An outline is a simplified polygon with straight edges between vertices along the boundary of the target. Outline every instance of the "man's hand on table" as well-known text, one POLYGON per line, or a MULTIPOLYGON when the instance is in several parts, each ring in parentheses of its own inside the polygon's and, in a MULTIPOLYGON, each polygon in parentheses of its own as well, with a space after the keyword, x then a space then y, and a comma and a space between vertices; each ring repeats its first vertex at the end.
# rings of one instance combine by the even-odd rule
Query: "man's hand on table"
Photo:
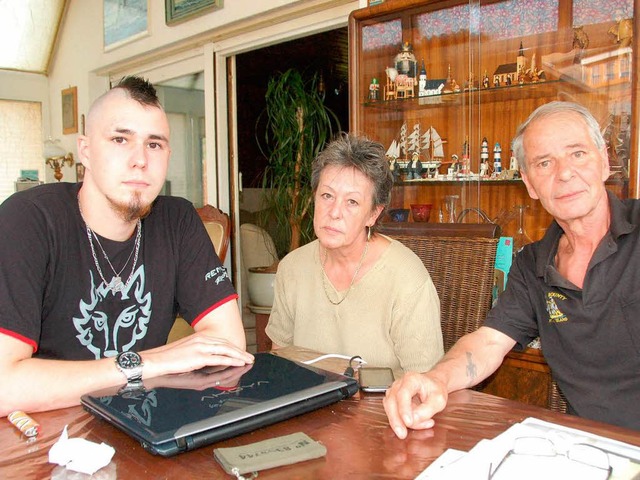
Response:
POLYGON ((397 436, 401 439, 407 438, 408 428, 419 430, 432 428, 434 424, 433 416, 445 408, 448 398, 448 393, 445 385, 428 374, 410 372, 395 382, 387 391, 383 403, 390 425, 397 436))

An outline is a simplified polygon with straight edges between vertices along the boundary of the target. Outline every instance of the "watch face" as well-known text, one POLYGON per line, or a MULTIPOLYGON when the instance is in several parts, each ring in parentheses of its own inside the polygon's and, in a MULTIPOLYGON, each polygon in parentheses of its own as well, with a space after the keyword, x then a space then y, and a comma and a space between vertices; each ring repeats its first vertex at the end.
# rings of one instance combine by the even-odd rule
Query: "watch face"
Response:
POLYGON ((133 352, 122 352, 118 357, 118 363, 122 368, 129 369, 137 367, 141 364, 141 357, 137 353, 133 352))

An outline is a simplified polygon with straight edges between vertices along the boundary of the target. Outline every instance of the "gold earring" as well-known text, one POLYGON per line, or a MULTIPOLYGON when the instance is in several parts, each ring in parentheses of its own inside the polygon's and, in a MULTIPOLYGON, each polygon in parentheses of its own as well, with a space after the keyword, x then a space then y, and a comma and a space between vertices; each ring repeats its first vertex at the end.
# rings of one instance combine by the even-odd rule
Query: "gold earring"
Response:
POLYGON ((367 226, 368 231, 367 234, 367 242, 370 241, 372 234, 372 228, 371 226, 367 226))

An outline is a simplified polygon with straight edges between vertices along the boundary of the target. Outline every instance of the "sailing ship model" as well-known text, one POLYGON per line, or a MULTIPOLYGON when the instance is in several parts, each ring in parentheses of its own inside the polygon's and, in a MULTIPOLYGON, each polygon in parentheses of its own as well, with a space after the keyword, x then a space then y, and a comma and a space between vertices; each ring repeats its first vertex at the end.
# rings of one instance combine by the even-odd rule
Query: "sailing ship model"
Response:
POLYGON ((442 164, 442 160, 444 157, 444 152, 443 145, 447 141, 443 140, 434 127, 430 126, 422 136, 422 150, 426 152, 427 161, 423 161, 423 166, 427 169, 428 177, 434 177, 437 173, 439 168, 442 164))
POLYGON ((443 144, 448 142, 441 137, 432 125, 422 135, 420 124, 414 124, 412 132, 408 134, 407 124, 403 124, 400 130, 398 140, 394 139, 385 154, 389 160, 394 176, 399 168, 405 169, 409 167, 413 159, 419 158, 422 169, 426 170, 428 177, 433 178, 436 176, 444 158, 444 153, 443 144))

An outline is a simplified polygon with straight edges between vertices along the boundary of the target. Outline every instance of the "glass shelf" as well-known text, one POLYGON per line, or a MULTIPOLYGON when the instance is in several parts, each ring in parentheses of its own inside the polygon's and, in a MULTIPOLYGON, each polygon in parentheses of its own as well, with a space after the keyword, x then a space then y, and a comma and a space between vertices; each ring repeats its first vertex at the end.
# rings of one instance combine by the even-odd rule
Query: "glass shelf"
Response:
POLYGON ((479 95, 481 103, 490 103, 531 99, 555 97, 560 93, 587 93, 598 94, 592 88, 574 81, 560 80, 549 80, 542 82, 468 90, 458 92, 403 99, 367 101, 362 104, 364 107, 395 111, 399 111, 438 107, 459 106, 470 102, 470 97, 474 96, 474 103, 479 95))

